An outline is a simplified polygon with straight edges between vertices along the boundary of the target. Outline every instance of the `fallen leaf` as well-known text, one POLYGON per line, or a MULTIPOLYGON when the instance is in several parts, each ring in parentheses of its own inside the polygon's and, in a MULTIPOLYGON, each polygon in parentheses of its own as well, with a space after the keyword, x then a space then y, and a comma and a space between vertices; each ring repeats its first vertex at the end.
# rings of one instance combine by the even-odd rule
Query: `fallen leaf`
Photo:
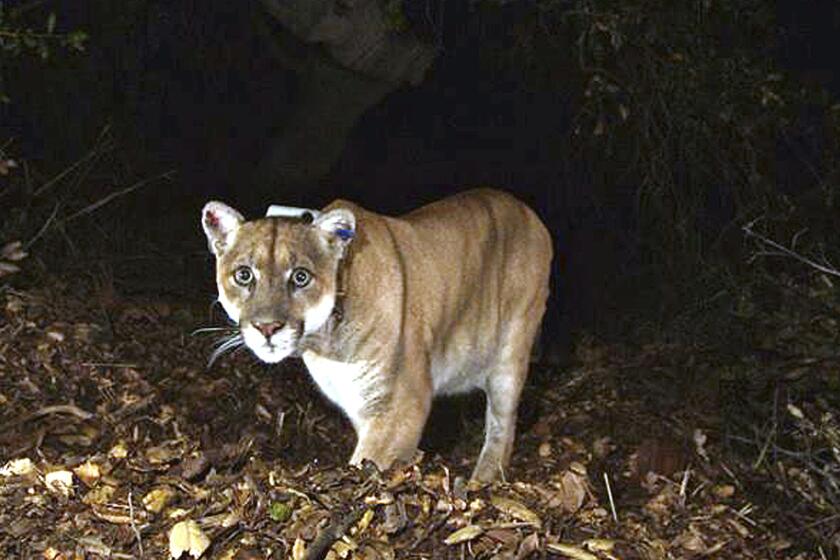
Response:
POLYGON ((700 429, 698 428, 693 431, 693 441, 695 445, 695 450, 697 454, 701 456, 704 460, 709 461, 710 459, 704 445, 709 441, 707 435, 700 429))
POLYGON ((402 530, 408 524, 408 519, 405 507, 402 502, 395 502, 385 506, 384 512, 385 514, 385 521, 380 526, 382 531, 383 531, 387 534, 394 534, 402 530))
POLYGON ((746 539, 750 537, 750 531, 741 523, 734 519, 728 519, 727 521, 732 528, 735 529, 742 538, 746 539))
POLYGON ((61 331, 54 328, 49 328, 45 333, 46 338, 51 341, 56 342, 63 342, 66 338, 65 334, 61 331))
POLYGON ((169 532, 169 544, 170 554, 172 558, 180 558, 183 553, 187 552, 194 558, 199 558, 210 545, 210 541, 195 521, 191 520, 187 520, 176 523, 169 532))
POLYGON ((5 159, 0 159, 0 175, 5 176, 9 175, 11 169, 17 168, 19 166, 15 160, 7 158, 3 158, 5 159))
POLYGON ((0 277, 11 274, 16 273, 20 271, 20 267, 10 263, 4 261, 0 261, 0 277))
POLYGON ((116 490, 116 487, 106 484, 102 484, 91 490, 82 498, 82 502, 88 505, 99 505, 104 504, 111 499, 116 490))
POLYGON ((345 540, 338 540, 332 546, 327 557, 328 559, 332 555, 339 558, 344 559, 348 558, 352 552, 359 547, 351 541, 345 540))
POLYGON ((97 483, 101 476, 101 471, 99 465, 88 461, 73 469, 73 473, 88 487, 92 487, 97 483))
POLYGON ((449 535, 444 541, 445 544, 450 545, 458 544, 463 542, 467 542, 476 538, 484 532, 483 528, 477 525, 469 525, 457 530, 449 535))
POLYGON ((367 529, 374 517, 374 513, 375 513, 373 509, 367 509, 357 524, 355 530, 354 535, 358 535, 362 533, 367 529))
POLYGON ((563 511, 569 513, 577 512, 583 504, 587 494, 587 477, 571 470, 564 472, 559 481, 555 486, 557 490, 554 497, 549 501, 548 506, 554 508, 559 508, 563 511))
POLYGON ((516 553, 515 560, 523 560, 529 557, 535 552, 539 550, 539 537, 537 533, 532 533, 524 539, 521 542, 516 553))
MULTIPOLYGON (((112 505, 107 504, 95 505, 91 508, 95 516, 109 523, 119 525, 127 525, 131 524, 133 520, 132 517, 127 509, 112 505)), ((135 514, 144 513, 139 511, 135 514)))
POLYGON ((154 489, 149 492, 143 497, 142 502, 145 509, 153 513, 159 513, 173 501, 176 496, 175 490, 167 486, 163 486, 154 489))
POLYGON ((615 541, 610 540, 606 539, 600 539, 594 538, 592 539, 588 539, 583 542, 583 546, 588 550, 594 552, 610 552, 614 549, 615 545, 615 541))
POLYGON ((281 523, 287 521, 291 516, 293 512, 293 508, 289 504, 285 502, 274 501, 270 503, 268 510, 269 516, 274 522, 281 523))
POLYGON ((602 459, 606 458, 613 449, 613 445, 612 440, 608 437, 601 437, 594 441, 592 445, 593 453, 597 458, 602 459))
POLYGON ((797 419, 801 420, 805 418, 804 414, 800 408, 793 404, 788 404, 787 407, 789 413, 797 419))
POLYGON ((232 547, 225 551, 219 558, 219 560, 234 560, 234 558, 244 560, 246 559, 251 560, 255 560, 260 557, 253 555, 249 555, 249 551, 241 551, 236 547, 232 547))
POLYGON ((50 491, 62 494, 65 496, 69 496, 73 491, 73 475, 70 471, 62 470, 58 470, 47 473, 44 479, 45 484, 50 491))
POLYGON ((538 528, 541 527, 541 521, 538 515, 519 502, 515 500, 499 496, 491 496, 491 504, 504 513, 509 515, 514 518, 533 525, 538 528))
POLYGON ((302 538, 298 537, 295 541, 292 550, 292 560, 303 560, 306 554, 306 547, 305 542, 302 538))
POLYGON ((732 485, 718 485, 713 488, 713 492, 715 496, 721 499, 731 498, 735 493, 735 487, 732 485))
POLYGON ((126 443, 122 441, 120 441, 112 447, 109 452, 109 457, 116 459, 125 459, 128 455, 128 449, 126 443))
POLYGON ((636 475, 640 478, 645 477, 650 471, 667 477, 685 469, 687 462, 686 452, 681 442, 659 438, 648 438, 640 444, 635 455, 635 463, 636 475))
POLYGON ((556 552, 574 560, 599 560, 598 557, 576 546, 560 543, 550 543, 546 545, 546 549, 552 552, 556 552))
POLYGON ((113 552, 111 548, 105 544, 100 537, 94 536, 82 536, 77 539, 78 544, 82 545, 87 553, 97 555, 103 558, 110 558, 113 552))
POLYGON ((29 458, 21 458, 8 461, 0 470, 0 476, 6 477, 15 476, 24 476, 34 471, 34 465, 29 458))
POLYGON ((507 547, 514 547, 520 541, 521 537, 519 533, 515 530, 510 528, 490 528, 485 531, 484 536, 489 538, 507 547))
POLYGON ((152 465, 158 465, 170 463, 180 457, 181 451, 176 448, 165 445, 159 445, 147 449, 145 453, 146 458, 152 465))
POLYGON ((707 547, 700 536, 688 529, 687 529, 672 541, 672 547, 680 547, 690 552, 698 554, 705 554, 707 551, 707 547))
POLYGON ((197 452, 184 459, 181 464, 181 476, 188 481, 192 481, 199 478, 201 476, 207 471, 210 466, 210 463, 205 454, 201 452, 197 452))
POLYGON ((14 241, 6 244, 0 250, 0 259, 11 261, 21 261, 29 255, 23 249, 22 241, 14 241))

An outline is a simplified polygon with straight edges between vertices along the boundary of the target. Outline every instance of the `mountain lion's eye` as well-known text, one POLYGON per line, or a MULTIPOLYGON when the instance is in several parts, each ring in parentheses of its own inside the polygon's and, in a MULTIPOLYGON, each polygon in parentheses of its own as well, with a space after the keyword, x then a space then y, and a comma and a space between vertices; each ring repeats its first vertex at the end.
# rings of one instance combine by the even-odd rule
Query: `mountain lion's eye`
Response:
POLYGON ((291 277, 291 281, 293 285, 297 288, 302 288, 306 286, 310 283, 311 279, 311 274, 307 269, 303 268, 297 268, 292 271, 291 277))
POLYGON ((240 266, 235 270, 233 275, 235 283, 239 285, 244 287, 250 285, 254 280, 254 276, 253 272, 250 267, 244 266, 240 266))

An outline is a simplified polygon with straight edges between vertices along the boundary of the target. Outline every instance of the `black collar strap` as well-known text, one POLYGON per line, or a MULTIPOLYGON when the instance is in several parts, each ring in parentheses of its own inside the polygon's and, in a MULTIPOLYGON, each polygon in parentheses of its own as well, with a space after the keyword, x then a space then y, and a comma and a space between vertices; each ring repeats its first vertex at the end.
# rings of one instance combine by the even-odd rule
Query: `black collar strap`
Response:
POLYGON ((338 264, 338 268, 336 274, 336 292, 332 315, 336 323, 341 322, 344 318, 344 302, 346 295, 345 274, 344 274, 348 259, 347 251, 351 248, 347 247, 345 249, 345 255, 340 258, 338 264))

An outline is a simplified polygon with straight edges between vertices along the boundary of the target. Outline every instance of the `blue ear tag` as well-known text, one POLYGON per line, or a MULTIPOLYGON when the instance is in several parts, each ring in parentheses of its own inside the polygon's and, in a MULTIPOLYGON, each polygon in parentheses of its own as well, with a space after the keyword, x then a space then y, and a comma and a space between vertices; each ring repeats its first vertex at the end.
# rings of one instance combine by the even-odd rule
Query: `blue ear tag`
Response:
POLYGON ((336 229, 335 232, 338 237, 343 241, 349 240, 353 238, 355 234, 353 230, 349 229, 336 229))

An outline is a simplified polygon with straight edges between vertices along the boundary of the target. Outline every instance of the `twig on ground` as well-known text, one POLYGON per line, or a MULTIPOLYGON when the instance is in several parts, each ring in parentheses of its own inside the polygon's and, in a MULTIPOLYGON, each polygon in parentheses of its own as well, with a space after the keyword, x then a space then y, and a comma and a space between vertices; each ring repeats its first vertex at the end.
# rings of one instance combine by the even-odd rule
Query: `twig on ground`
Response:
MULTIPOLYGON (((95 414, 86 411, 72 404, 65 405, 53 405, 43 407, 25 416, 18 418, 0 426, 0 433, 4 433, 14 427, 31 421, 41 417, 56 414, 66 414, 77 417, 81 420, 88 420, 95 417, 95 414)), ((40 439, 44 438, 42 433, 40 439)), ((41 445, 39 440, 37 445, 41 445)))
POLYGON ((143 546, 142 537, 138 528, 135 520, 133 503, 132 496, 133 498, 133 493, 130 489, 128 495, 129 517, 130 521, 130 525, 135 536, 138 547, 140 558, 144 558, 144 551, 143 546))
POLYGON ((686 496, 688 483, 691 471, 690 464, 685 470, 681 481, 679 494, 682 507, 685 506, 687 495, 686 496))
POLYGON ((615 523, 619 522, 615 505, 612 492, 608 474, 604 471, 603 476, 605 483, 609 501, 612 515, 615 523))
POLYGON ((449 519, 450 513, 445 513, 442 517, 432 523, 427 524, 426 528, 412 543, 406 550, 409 552, 414 550, 428 538, 432 534, 445 524, 449 519))
POLYGON ((67 404, 65 405, 54 405, 42 407, 28 416, 24 421, 26 421, 43 416, 54 414, 70 414, 84 420, 92 419, 95 415, 82 409, 75 405, 71 404, 67 404))
POLYGON ((759 454, 753 465, 753 470, 757 470, 763 462, 769 449, 771 448, 772 443, 776 436, 778 427, 778 420, 777 416, 778 404, 778 387, 774 392, 774 404, 772 410, 771 426, 767 433, 764 445, 762 446, 759 454))
POLYGON ((334 543, 339 539, 360 519, 367 506, 356 506, 349 511, 335 514, 332 518, 329 524, 324 527, 318 534, 308 549, 306 554, 303 560, 323 560, 334 543))
POLYGON ((752 504, 748 504, 739 509, 731 508, 731 511, 738 517, 747 523, 754 527, 759 527, 759 524, 747 515, 754 510, 752 504))
POLYGON ((99 367, 104 367, 120 369, 139 369, 143 367, 142 365, 134 363, 105 362, 104 362, 81 362, 79 365, 92 368, 99 367))

